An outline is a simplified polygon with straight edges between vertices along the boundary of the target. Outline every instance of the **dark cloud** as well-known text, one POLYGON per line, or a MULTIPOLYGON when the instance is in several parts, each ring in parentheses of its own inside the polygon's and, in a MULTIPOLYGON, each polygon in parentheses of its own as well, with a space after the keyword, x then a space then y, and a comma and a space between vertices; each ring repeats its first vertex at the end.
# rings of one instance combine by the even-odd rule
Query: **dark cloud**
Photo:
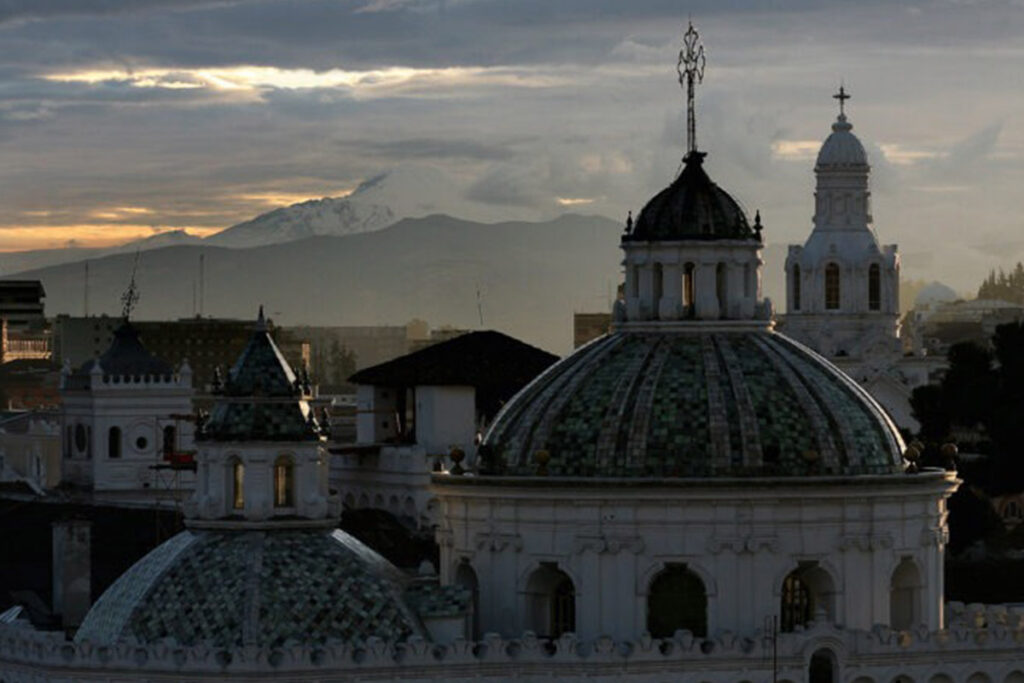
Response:
POLYGON ((130 12, 140 12, 149 10, 172 9, 180 9, 190 7, 236 4, 244 0, 3 0, 0 4, 0 23, 28 19, 46 19, 71 16, 106 15, 130 12))
POLYGON ((357 150, 362 153, 391 160, 460 159, 466 159, 482 161, 507 160, 515 155, 508 144, 494 144, 462 139, 409 138, 411 139, 375 141, 344 141, 340 143, 343 148, 357 150))

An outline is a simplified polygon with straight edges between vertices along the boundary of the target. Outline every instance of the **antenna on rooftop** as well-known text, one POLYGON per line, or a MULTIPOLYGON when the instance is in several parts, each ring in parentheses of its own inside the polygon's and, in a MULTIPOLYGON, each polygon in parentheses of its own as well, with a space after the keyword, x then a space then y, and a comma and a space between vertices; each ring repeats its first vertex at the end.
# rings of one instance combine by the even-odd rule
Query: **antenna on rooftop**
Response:
POLYGON ((135 255, 130 282, 128 288, 121 297, 123 306, 122 311, 122 318, 127 322, 139 299, 138 289, 136 283, 136 277, 140 254, 140 250, 137 250, 135 255))
POLYGON ((89 262, 87 259, 84 263, 84 280, 83 295, 84 317, 89 317, 89 262))
POLYGON ((202 252, 199 256, 199 294, 198 313, 199 317, 203 317, 204 309, 205 283, 205 264, 204 260, 205 256, 202 252))
POLYGON ((482 297, 480 288, 478 283, 477 285, 476 292, 477 304, 479 320, 479 323, 481 330, 484 326, 484 322, 482 310, 482 297))

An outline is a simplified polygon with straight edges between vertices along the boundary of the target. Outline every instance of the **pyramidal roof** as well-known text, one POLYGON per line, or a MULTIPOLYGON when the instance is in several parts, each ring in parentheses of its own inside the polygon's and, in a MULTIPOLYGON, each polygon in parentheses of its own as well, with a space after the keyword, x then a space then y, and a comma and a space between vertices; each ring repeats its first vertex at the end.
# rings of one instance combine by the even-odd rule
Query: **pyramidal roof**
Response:
POLYGON ((173 374, 173 368, 169 363, 155 356, 144 347, 135 327, 126 319, 115 331, 112 344, 99 358, 90 360, 84 363, 75 374, 80 375, 88 375, 98 361, 102 372, 106 375, 141 376, 164 376, 173 374))
POLYGON ((203 424, 197 438, 201 440, 236 441, 268 440, 277 441, 304 441, 321 439, 322 431, 307 400, 312 395, 308 377, 298 378, 271 337, 264 319, 262 307, 248 343, 221 387, 215 380, 214 393, 219 395, 209 420, 203 424))

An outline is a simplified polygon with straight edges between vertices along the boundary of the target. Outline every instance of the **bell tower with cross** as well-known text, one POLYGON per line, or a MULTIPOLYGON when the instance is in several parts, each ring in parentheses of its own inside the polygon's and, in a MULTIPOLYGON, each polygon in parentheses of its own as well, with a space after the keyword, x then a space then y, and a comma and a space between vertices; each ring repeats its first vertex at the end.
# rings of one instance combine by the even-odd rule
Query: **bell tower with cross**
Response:
POLYGON ((874 230, 871 210, 870 167, 864 146, 853 131, 844 107, 852 97, 842 84, 832 98, 837 101, 839 110, 828 137, 819 151, 814 168, 816 179, 814 199, 813 230, 804 245, 790 245, 786 264, 787 310, 782 327, 783 331, 831 359, 857 379, 865 376, 858 368, 864 361, 899 352, 898 328, 899 258, 896 245, 880 245, 874 230))

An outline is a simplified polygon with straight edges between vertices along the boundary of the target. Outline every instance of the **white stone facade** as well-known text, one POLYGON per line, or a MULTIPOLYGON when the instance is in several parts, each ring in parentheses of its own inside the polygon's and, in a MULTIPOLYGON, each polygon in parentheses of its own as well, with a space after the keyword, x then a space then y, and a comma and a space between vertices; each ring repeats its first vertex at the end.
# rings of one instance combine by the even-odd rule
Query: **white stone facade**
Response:
POLYGON ((441 581, 448 584, 474 575, 479 588, 479 630, 511 637, 524 631, 548 633, 547 609, 536 605, 554 599, 531 588, 534 573, 551 567, 568 576, 575 592, 575 635, 586 640, 606 635, 616 639, 631 639, 648 630, 648 591, 655 577, 669 565, 681 564, 701 578, 707 598, 706 633, 747 633, 763 627, 766 618, 779 614, 782 584, 790 572, 803 571, 817 593, 813 600, 829 622, 863 630, 891 622, 893 577, 899 566, 913 567, 912 616, 902 616, 903 627, 942 628, 942 549, 945 542, 945 498, 955 487, 955 479, 946 473, 932 472, 923 475, 779 480, 634 483, 575 485, 561 481, 476 482, 467 477, 436 475, 433 482, 441 505, 441 581))
MULTIPOLYGON (((156 477, 152 466, 164 463, 165 439, 173 438, 175 452, 192 451, 194 428, 192 421, 173 417, 192 414, 191 372, 186 363, 172 376, 136 375, 108 375, 97 362, 82 387, 69 381, 70 372, 66 370, 62 380, 62 480, 96 491, 139 491, 153 487, 156 477)), ((181 472, 181 486, 188 488, 194 486, 195 478, 192 472, 181 472)))

